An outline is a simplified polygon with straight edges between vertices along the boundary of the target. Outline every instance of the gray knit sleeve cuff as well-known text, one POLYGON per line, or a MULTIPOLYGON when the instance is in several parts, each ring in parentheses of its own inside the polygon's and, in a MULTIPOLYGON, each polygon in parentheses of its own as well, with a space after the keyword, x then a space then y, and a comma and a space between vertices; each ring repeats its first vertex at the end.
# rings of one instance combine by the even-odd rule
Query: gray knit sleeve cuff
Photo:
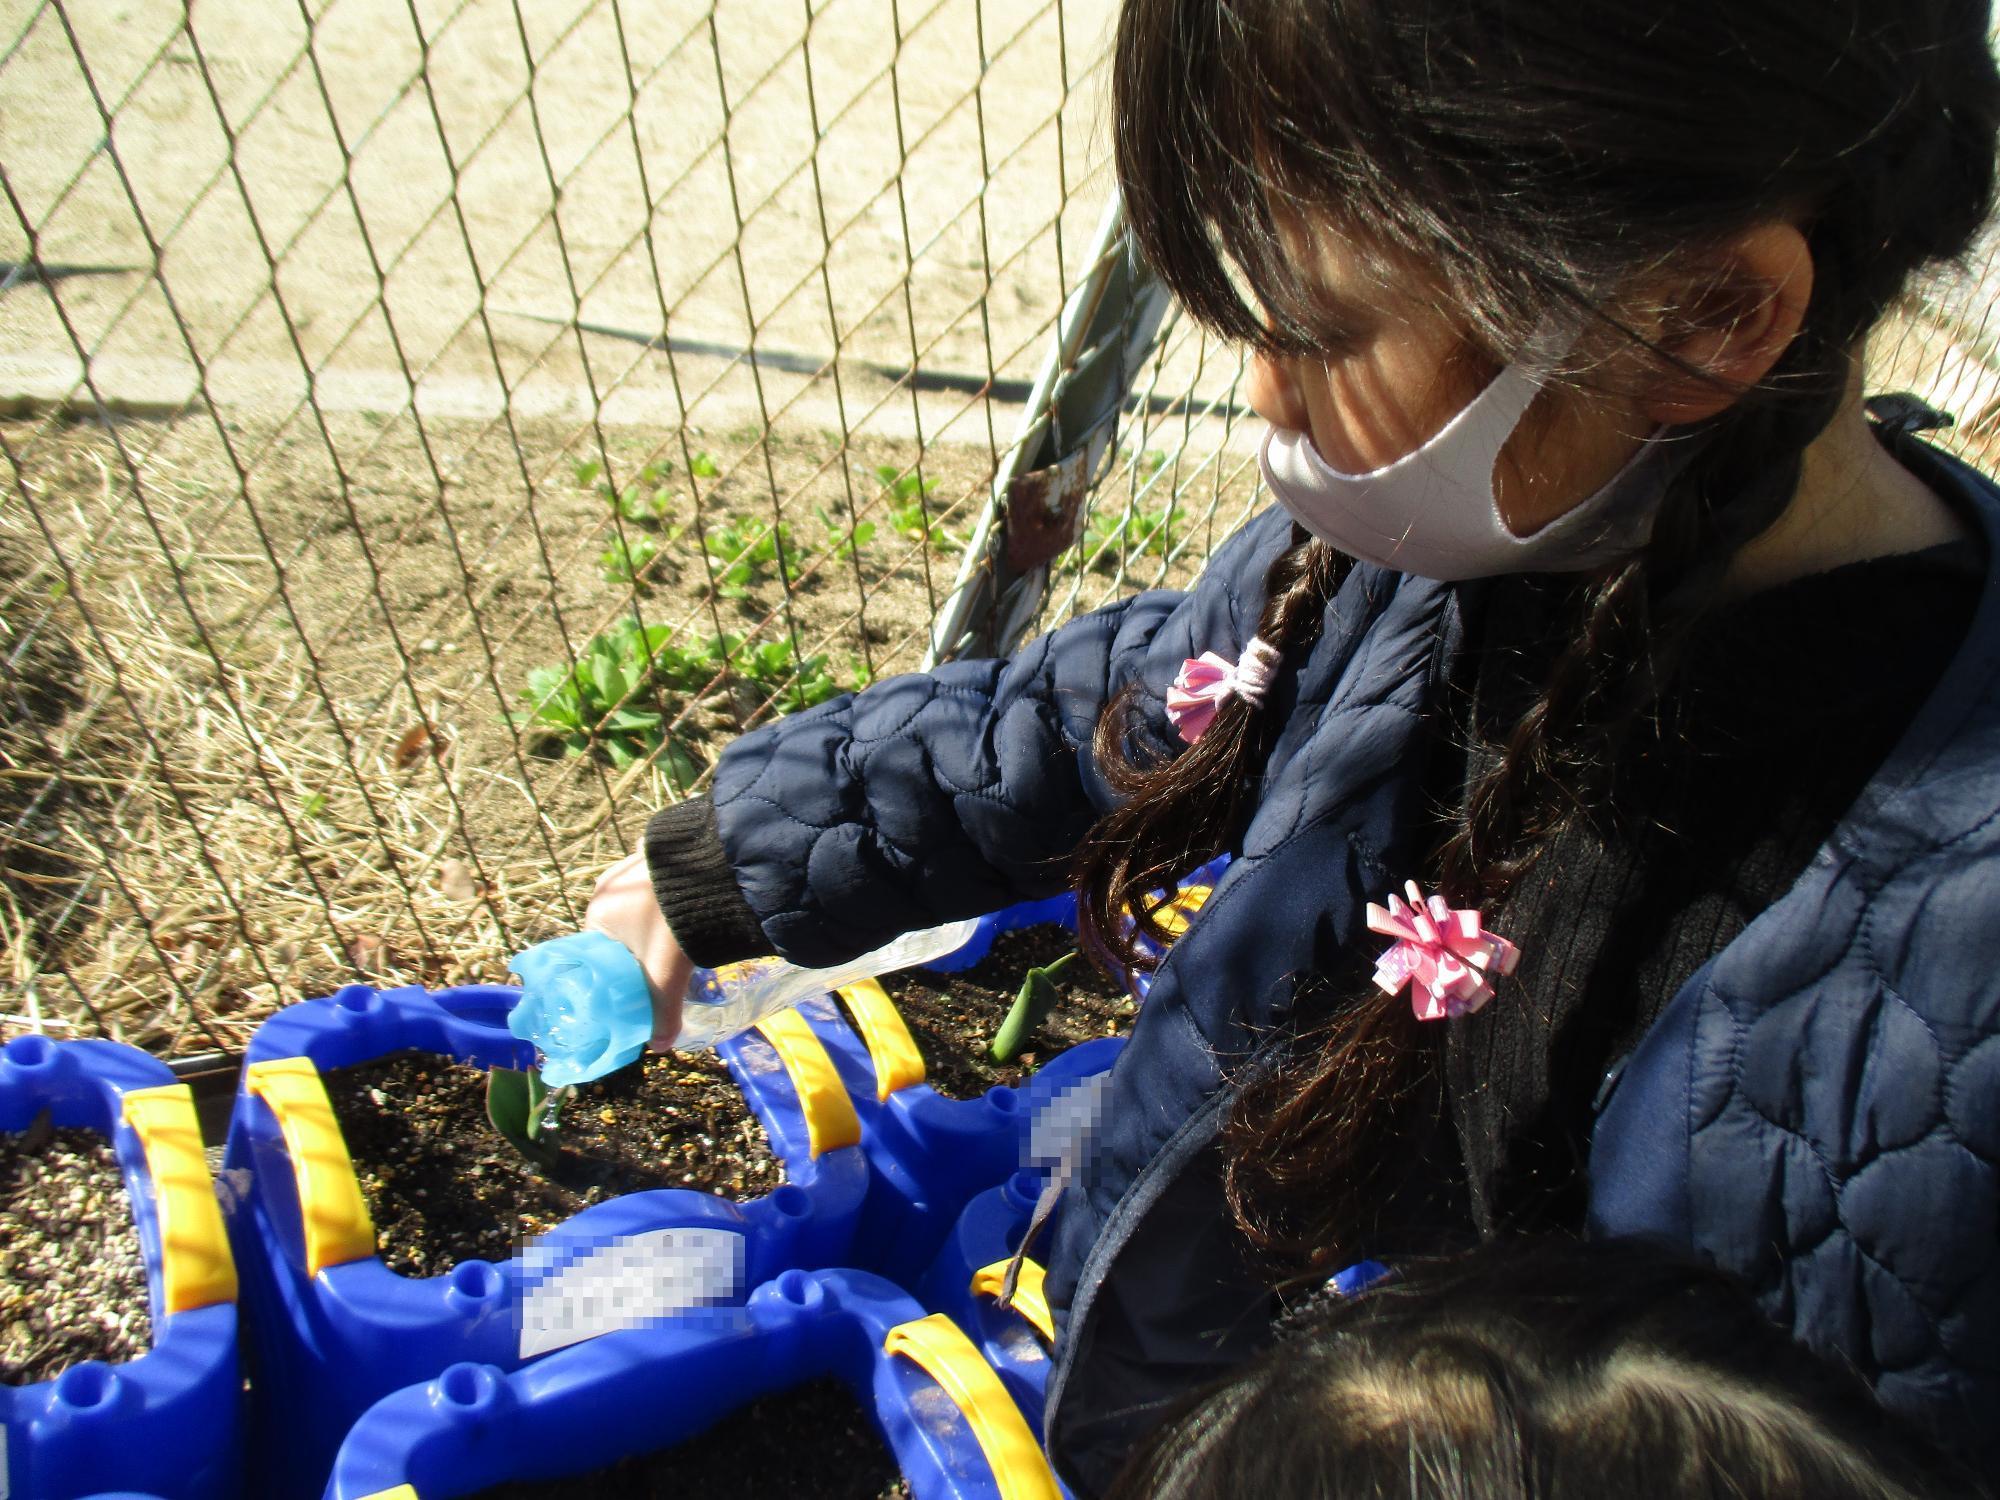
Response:
POLYGON ((759 921, 741 893, 720 837, 711 800, 698 796, 659 810, 647 823, 643 844, 654 893, 676 940, 698 966, 706 968, 768 954, 772 951, 759 921))

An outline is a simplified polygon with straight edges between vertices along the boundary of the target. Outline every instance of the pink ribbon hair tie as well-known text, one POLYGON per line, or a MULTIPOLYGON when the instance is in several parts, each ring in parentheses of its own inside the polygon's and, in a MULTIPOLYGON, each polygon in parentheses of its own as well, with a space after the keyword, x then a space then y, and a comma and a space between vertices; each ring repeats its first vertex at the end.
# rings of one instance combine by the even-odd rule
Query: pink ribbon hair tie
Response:
POLYGON ((1505 939, 1485 931, 1479 911, 1451 909, 1440 895, 1424 896, 1415 881, 1406 883, 1407 902, 1392 894, 1386 908, 1371 902, 1366 909, 1366 925, 1371 932, 1398 939, 1378 960, 1374 977, 1379 988, 1392 996, 1409 982, 1414 1013, 1421 1022, 1472 1014, 1495 994, 1487 973, 1511 974, 1519 963, 1519 950, 1505 939))
POLYGON ((1240 663, 1233 663, 1213 652, 1205 652, 1198 658, 1185 659, 1166 697, 1167 714, 1182 739, 1190 745, 1198 741, 1208 728, 1221 705, 1233 694, 1255 707, 1260 706, 1282 660, 1281 652, 1254 635, 1245 647, 1240 663))

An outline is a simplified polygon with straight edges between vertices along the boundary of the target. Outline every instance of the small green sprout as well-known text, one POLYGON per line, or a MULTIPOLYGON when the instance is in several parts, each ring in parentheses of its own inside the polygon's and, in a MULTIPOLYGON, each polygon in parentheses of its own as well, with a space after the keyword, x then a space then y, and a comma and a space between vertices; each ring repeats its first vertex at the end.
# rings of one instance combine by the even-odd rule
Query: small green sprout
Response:
POLYGON ((1003 1063, 1013 1060, 1021 1051, 1026 1040, 1046 1019, 1062 995, 1056 983, 1062 973, 1079 955, 1079 951, 1074 950, 1047 965, 1029 970, 1006 1017, 997 1032, 989 1049, 994 1060, 1003 1063))

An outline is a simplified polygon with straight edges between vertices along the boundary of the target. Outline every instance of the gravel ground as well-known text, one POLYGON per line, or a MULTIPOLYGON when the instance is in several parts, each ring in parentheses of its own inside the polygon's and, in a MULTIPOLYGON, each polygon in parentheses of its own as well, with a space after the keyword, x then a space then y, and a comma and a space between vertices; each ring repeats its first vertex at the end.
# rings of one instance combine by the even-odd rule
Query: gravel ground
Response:
POLYGON ((150 1348, 152 1335, 145 1270, 128 1196, 110 1143, 91 1130, 41 1128, 0 1139, 0 1382, 23 1384, 49 1379, 75 1363, 92 1358, 114 1363, 135 1359, 150 1348))

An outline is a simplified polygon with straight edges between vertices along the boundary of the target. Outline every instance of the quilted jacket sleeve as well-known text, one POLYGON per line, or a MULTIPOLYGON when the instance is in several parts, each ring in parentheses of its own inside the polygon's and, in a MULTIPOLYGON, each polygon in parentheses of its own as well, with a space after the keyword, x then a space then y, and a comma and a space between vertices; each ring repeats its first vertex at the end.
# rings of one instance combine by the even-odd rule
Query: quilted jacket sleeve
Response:
POLYGON ((1273 508, 1220 547, 1191 593, 1145 592, 1065 624, 1006 659, 947 663, 931 673, 895 677, 754 731, 728 748, 717 767, 712 798, 680 804, 657 815, 647 833, 648 862, 668 921, 697 963, 711 965, 774 950, 801 964, 821 967, 879 946, 902 932, 1053 894, 1065 887, 1067 858, 1112 797, 1093 767, 1089 743, 1100 712, 1128 683, 1139 683, 1138 747, 1168 754, 1180 747, 1164 717, 1164 692, 1185 657, 1213 649, 1233 656, 1255 627, 1265 569, 1290 543, 1290 520, 1273 508))

